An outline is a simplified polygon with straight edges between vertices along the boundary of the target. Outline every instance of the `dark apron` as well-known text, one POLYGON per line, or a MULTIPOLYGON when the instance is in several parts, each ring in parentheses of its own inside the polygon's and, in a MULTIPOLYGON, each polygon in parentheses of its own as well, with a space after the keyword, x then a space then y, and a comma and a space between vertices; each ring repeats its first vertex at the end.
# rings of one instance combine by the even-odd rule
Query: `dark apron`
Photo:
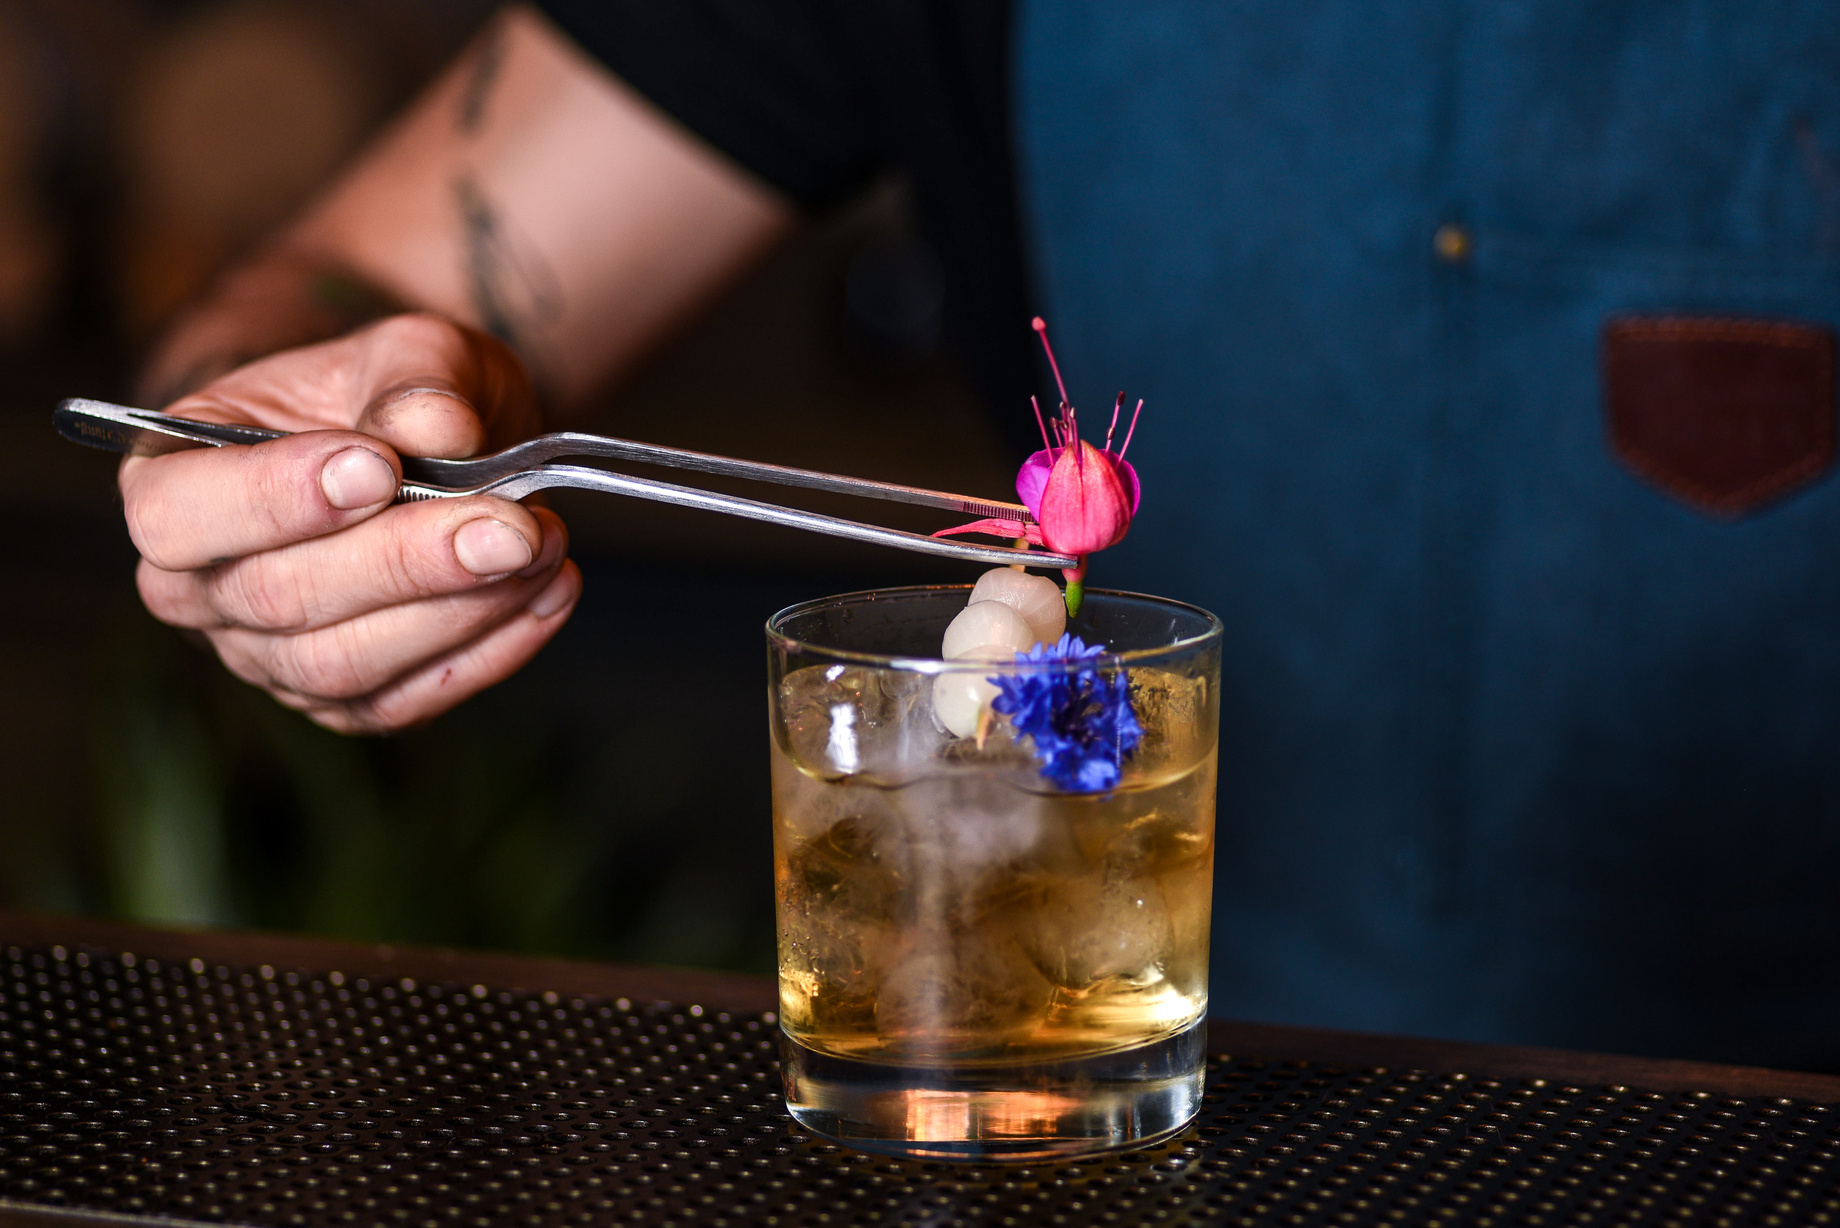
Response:
POLYGON ((1041 299, 1086 423, 1122 388, 1148 402, 1131 451, 1144 483, 1143 510, 1126 543, 1095 560, 1089 581, 1193 600, 1227 623, 1212 991, 1216 1015, 1799 1066, 1840 1064, 1840 486, 1829 478, 1834 410, 1828 328, 1840 319, 1840 7, 1696 0, 1365 4, 1316 0, 1031 0, 1019 9, 1016 92, 1024 208, 1041 299), (1634 316, 1606 353, 1606 325, 1634 316))

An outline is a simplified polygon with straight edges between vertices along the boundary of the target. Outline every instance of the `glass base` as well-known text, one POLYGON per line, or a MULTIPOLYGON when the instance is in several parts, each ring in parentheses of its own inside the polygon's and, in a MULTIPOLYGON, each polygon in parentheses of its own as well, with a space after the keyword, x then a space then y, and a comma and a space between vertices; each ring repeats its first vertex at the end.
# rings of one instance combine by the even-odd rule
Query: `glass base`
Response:
POLYGON ((1068 1157, 1153 1144, 1184 1128, 1197 1114, 1203 1089, 1206 1019, 1149 1045, 1092 1056, 1028 1063, 951 1066, 911 1066, 857 1061, 821 1054, 782 1034, 783 1069, 788 1110, 801 1125, 818 1135, 856 1149, 904 1157, 967 1161, 1025 1161, 1068 1157))

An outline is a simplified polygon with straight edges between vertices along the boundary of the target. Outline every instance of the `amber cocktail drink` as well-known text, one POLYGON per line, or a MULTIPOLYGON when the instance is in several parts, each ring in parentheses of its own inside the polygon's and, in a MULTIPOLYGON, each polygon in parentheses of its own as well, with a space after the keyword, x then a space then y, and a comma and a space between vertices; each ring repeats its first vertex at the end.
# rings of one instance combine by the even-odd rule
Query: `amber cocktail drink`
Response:
POLYGON ((1202 610, 1149 598, 1092 592, 1070 630, 1105 652, 1077 663, 938 659, 942 630, 965 607, 966 589, 928 588, 856 594, 791 608, 770 621, 773 793, 781 1009, 788 1107, 809 1128, 854 1146, 900 1154, 970 1159, 1038 1158, 1140 1144, 1180 1129, 1198 1108, 1204 1039, 1215 798, 1219 623, 1202 610), (1067 683, 1125 696, 1139 729, 1102 789, 1043 773, 1043 751, 1021 717, 987 717, 973 734, 957 738, 935 717, 934 695, 964 673, 990 684, 1025 676, 1050 691, 1059 673, 1067 683))

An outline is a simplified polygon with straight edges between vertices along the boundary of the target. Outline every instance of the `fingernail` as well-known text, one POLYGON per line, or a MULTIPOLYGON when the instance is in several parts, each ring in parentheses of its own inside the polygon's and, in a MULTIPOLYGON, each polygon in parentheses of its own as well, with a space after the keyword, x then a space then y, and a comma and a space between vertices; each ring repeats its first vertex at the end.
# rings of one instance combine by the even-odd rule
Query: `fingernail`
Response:
POLYGON ((503 522, 488 517, 466 522, 456 531, 453 541, 456 556, 463 567, 478 576, 492 576, 515 572, 529 565, 533 557, 533 551, 523 535, 503 522))
POLYGON ((578 591, 573 569, 566 568, 528 604, 527 609, 530 614, 540 620, 545 620, 561 612, 575 599, 578 591))
POLYGON ((397 478, 390 464, 374 451, 354 446, 334 454, 323 466, 320 481, 324 496, 335 509, 347 510, 368 506, 393 498, 397 488, 397 478))

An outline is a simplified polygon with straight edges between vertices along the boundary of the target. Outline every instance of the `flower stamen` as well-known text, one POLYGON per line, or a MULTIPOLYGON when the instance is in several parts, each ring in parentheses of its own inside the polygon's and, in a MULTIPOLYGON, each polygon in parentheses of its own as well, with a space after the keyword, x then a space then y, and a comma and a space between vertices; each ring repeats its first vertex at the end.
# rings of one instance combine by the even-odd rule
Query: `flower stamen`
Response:
MULTIPOLYGON (((1124 441, 1117 454, 1119 460, 1123 460, 1130 444, 1140 414, 1144 403, 1140 397, 1135 409, 1124 441)), ((1121 393, 1121 402, 1123 394, 1121 393)))
POLYGON ((1047 327, 1044 320, 1039 316, 1032 319, 1032 327, 1038 333, 1060 391, 1063 411, 1065 411, 1070 400, 1059 368, 1047 337, 1047 327))
POLYGON ((1126 394, 1119 392, 1101 449, 1081 440, 1076 408, 1070 403, 1060 368, 1047 337, 1045 321, 1038 317, 1032 321, 1051 366, 1062 398, 1055 418, 1045 418, 1037 397, 1029 398, 1045 447, 1025 460, 1015 482, 1018 497, 1033 519, 1032 525, 996 517, 938 531, 936 535, 980 533, 1026 539, 1077 559, 1077 566, 1062 570, 1068 583, 1064 596, 1070 616, 1080 609, 1087 556, 1121 542, 1137 512, 1141 490, 1135 469, 1124 459, 1144 404, 1139 399, 1122 446, 1115 454, 1112 450, 1126 394), (1089 451, 1095 464, 1085 464, 1089 451))

